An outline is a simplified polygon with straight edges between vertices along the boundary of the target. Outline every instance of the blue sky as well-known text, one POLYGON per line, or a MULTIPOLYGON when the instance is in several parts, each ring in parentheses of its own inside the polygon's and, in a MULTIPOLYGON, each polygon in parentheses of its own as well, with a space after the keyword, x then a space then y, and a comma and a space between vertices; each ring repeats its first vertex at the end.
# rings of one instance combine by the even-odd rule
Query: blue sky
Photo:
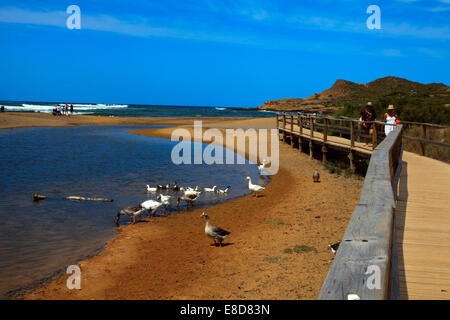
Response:
POLYGON ((364 84, 380 77, 393 75, 424 83, 441 82, 450 85, 450 0, 403 0, 381 1, 327 0, 286 1, 262 0, 188 0, 180 1, 168 0, 148 1, 128 0, 14 1, 0 0, 0 100, 62 101, 212 106, 257 106, 268 100, 292 97, 306 97, 330 87, 336 79, 344 79, 364 84), (66 8, 73 3, 81 8, 81 30, 69 30, 66 26, 67 17, 66 8), (381 8, 381 30, 370 30, 366 27, 367 7, 374 4, 381 8))

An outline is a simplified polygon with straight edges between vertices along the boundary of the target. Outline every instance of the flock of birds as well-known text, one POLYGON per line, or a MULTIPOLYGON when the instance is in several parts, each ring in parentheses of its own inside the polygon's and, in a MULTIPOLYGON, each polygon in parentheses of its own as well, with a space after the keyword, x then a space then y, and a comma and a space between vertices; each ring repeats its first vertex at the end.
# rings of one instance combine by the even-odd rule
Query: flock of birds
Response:
MULTIPOLYGON (((168 185, 158 185, 155 187, 151 187, 150 185, 146 185, 146 193, 155 193, 163 191, 173 191, 177 195, 176 202, 177 209, 182 201, 186 202, 188 208, 193 206, 194 202, 198 200, 202 192, 207 193, 221 194, 224 195, 228 194, 231 187, 229 185, 224 189, 220 189, 215 185, 212 187, 206 187, 201 190, 199 186, 193 187, 180 187, 175 181, 174 185, 166 184, 168 185)), ((119 222, 120 216, 128 216, 130 219, 130 224, 136 223, 136 218, 141 218, 146 211, 148 217, 154 216, 160 208, 164 208, 164 214, 166 214, 168 207, 172 205, 173 199, 171 195, 160 193, 155 200, 147 200, 138 205, 130 206, 126 207, 119 211, 115 219, 116 226, 119 222)), ((252 183, 250 176, 245 178, 248 182, 248 189, 256 196, 265 189, 265 187, 252 183)))
MULTIPOLYGON (((166 213, 167 207, 171 205, 172 200, 172 196, 168 195, 158 194, 157 201, 153 200, 147 200, 136 206, 129 206, 121 210, 117 215, 115 222, 117 226, 121 215, 125 215, 130 217, 130 223, 133 224, 136 222, 136 217, 142 217, 143 212, 147 211, 150 218, 158 210, 163 206, 166 213)), ((182 200, 183 201, 187 202, 188 207, 193 205, 193 204, 200 196, 202 192, 199 186, 194 187, 179 187, 175 181, 175 184, 171 186, 170 184, 153 187, 146 185, 146 191, 150 193, 155 193, 162 190, 171 190, 177 192, 181 192, 182 195, 177 197, 177 208, 182 200)), ((219 227, 210 224, 210 218, 206 211, 200 215, 206 220, 205 229, 205 234, 215 242, 209 246, 214 247, 218 245, 222 247, 224 239, 230 234, 230 232, 219 227)), ((249 190, 257 197, 259 192, 263 191, 265 187, 252 183, 251 177, 246 177, 249 190)), ((225 189, 218 189, 216 185, 212 187, 206 187, 202 189, 206 193, 227 194, 230 188, 228 185, 225 189)), ((316 169, 313 174, 313 182, 316 183, 320 182, 320 174, 316 169)), ((340 243, 339 242, 328 246, 331 250, 335 255, 340 243)), ((262 165, 258 166, 261 174, 267 163, 264 159, 262 165)))

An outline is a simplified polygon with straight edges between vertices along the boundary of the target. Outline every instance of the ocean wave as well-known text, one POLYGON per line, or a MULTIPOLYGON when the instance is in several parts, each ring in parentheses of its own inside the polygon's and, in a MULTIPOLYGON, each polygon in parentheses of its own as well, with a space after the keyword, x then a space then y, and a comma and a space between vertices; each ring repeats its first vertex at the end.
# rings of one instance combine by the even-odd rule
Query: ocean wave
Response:
POLYGON ((217 107, 214 109, 218 110, 223 111, 221 110, 226 110, 226 108, 217 107))
MULTIPOLYGON (((57 105, 49 105, 27 104, 20 105, 5 105, 6 111, 27 112, 38 112, 51 113, 56 106, 57 105)), ((74 104, 74 109, 75 113, 82 114, 76 111, 87 111, 104 110, 122 108, 127 108, 129 105, 119 105, 97 104, 74 104)), ((60 103, 60 106, 64 106, 66 103, 60 103)), ((88 113, 83 113, 86 114, 88 113)))

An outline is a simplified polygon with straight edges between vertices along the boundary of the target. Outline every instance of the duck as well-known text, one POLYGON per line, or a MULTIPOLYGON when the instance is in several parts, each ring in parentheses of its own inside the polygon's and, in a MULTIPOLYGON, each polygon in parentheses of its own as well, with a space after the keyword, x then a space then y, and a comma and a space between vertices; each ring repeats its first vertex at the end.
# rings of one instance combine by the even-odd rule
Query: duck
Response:
POLYGON ((178 187, 176 180, 175 183, 172 187, 171 185, 171 189, 174 191, 179 191, 180 189, 179 185, 178 187))
POLYGON ((186 194, 182 196, 177 198, 177 207, 179 207, 179 203, 180 205, 181 201, 185 201, 187 203, 188 207, 191 206, 193 206, 193 204, 199 197, 199 195, 194 194, 190 194, 186 195, 186 194))
POLYGON ((41 194, 35 193, 32 195, 33 201, 37 201, 36 202, 38 201, 47 199, 47 196, 41 194))
POLYGON ((248 188, 253 192, 256 197, 257 197, 257 193, 262 191, 266 188, 265 187, 258 185, 253 184, 250 177, 246 177, 246 181, 247 179, 249 182, 248 188))
POLYGON ((206 192, 216 192, 217 186, 212 186, 214 187, 210 188, 205 187, 204 190, 206 192))
POLYGON ((210 223, 210 219, 206 211, 201 214, 201 217, 203 217, 206 219, 205 232, 206 235, 214 240, 214 244, 210 244, 210 247, 217 247, 217 242, 221 248, 222 247, 222 243, 226 237, 231 233, 219 227, 213 226, 210 223))
POLYGON ((231 187, 229 186, 227 186, 226 189, 222 190, 223 189, 219 189, 218 188, 217 193, 222 194, 228 193, 228 192, 231 187))
POLYGON ((163 186, 165 185, 157 185, 157 189, 161 190, 165 190, 169 189, 169 185, 163 186))
POLYGON ((130 217, 130 221, 129 224, 135 224, 136 220, 136 217, 141 217, 145 209, 143 208, 139 205, 140 206, 130 206, 126 207, 119 211, 115 219, 115 222, 116 226, 119 226, 119 220, 121 215, 125 215, 130 217))
POLYGON ((156 187, 151 187, 148 185, 146 185, 146 191, 149 192, 155 192, 159 189, 156 187))
POLYGON ((317 171, 319 170, 315 170, 313 174, 313 181, 314 183, 319 182, 320 182, 320 173, 317 171))
POLYGON ((143 208, 148 211, 148 215, 149 217, 157 211, 163 204, 160 202, 153 200, 149 200, 142 202, 140 205, 141 208, 143 208))

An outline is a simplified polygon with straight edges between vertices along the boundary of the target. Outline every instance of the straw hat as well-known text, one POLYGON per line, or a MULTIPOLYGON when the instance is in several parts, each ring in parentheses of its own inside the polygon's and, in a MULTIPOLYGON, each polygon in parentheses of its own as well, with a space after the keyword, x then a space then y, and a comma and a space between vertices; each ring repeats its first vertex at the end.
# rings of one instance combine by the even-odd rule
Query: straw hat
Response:
POLYGON ((394 105, 389 105, 387 110, 394 110, 394 105))

